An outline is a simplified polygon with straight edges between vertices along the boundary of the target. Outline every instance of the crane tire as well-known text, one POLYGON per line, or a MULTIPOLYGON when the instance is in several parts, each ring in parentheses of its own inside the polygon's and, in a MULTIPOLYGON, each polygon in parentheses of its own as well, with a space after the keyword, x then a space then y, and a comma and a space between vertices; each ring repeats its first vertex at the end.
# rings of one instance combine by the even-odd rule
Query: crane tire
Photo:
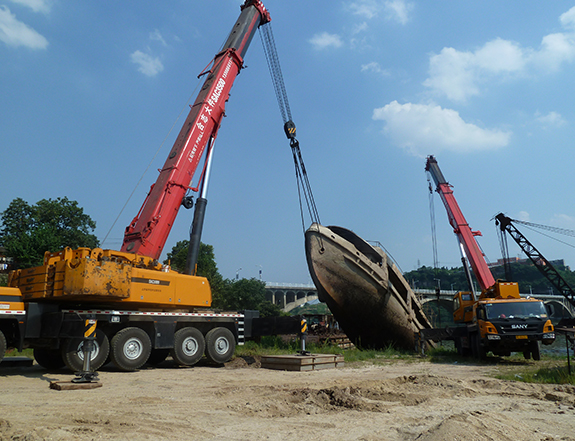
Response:
POLYGON ((147 333, 142 329, 135 327, 129 327, 121 330, 112 338, 110 348, 110 356, 112 361, 120 370, 128 372, 134 371, 140 368, 147 362, 151 352, 151 341, 147 333))
POLYGON ((34 358, 37 363, 44 368, 48 370, 56 370, 60 369, 66 365, 62 357, 61 351, 57 349, 54 349, 37 347, 33 349, 34 358))
POLYGON ((222 327, 215 327, 206 334, 206 348, 205 353, 207 358, 212 362, 219 364, 225 363, 231 359, 235 351, 236 344, 234 335, 229 329, 222 327))
MULTIPOLYGON (((83 370, 84 357, 83 348, 84 342, 82 338, 72 338, 64 340, 61 349, 61 357, 68 368, 74 372, 78 372, 83 370)), ((105 364, 110 350, 110 344, 107 336, 102 330, 97 328, 96 331, 96 337, 94 343, 94 348, 90 360, 90 369, 95 371, 105 364)))
POLYGON ((171 351, 171 355, 178 364, 186 366, 193 366, 202 358, 206 347, 206 343, 203 335, 199 329, 192 327, 184 327, 177 331, 174 338, 174 346, 171 351))

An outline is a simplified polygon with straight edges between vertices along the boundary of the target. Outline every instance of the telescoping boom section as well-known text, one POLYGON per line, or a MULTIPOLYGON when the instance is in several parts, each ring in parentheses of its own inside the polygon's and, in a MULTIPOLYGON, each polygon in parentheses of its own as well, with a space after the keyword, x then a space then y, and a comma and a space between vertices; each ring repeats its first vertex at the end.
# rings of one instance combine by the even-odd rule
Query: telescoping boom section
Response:
POLYGON ((482 290, 492 287, 495 283, 493 276, 489 269, 481 251, 475 239, 475 236, 481 236, 481 232, 471 230, 453 194, 452 186, 446 181, 440 169, 436 160, 433 156, 429 156, 426 165, 425 170, 429 172, 433 179, 436 185, 436 190, 439 194, 446 208, 449 221, 465 251, 466 256, 470 263, 477 280, 482 290))
POLYGON ((243 4, 241 13, 222 49, 215 57, 202 88, 194 103, 163 167, 157 180, 153 185, 139 213, 126 229, 121 251, 135 253, 157 259, 161 254, 180 207, 208 144, 215 139, 225 112, 225 106, 232 86, 243 65, 244 56, 253 37, 259 26, 270 21, 270 16, 261 1, 248 0, 243 4))

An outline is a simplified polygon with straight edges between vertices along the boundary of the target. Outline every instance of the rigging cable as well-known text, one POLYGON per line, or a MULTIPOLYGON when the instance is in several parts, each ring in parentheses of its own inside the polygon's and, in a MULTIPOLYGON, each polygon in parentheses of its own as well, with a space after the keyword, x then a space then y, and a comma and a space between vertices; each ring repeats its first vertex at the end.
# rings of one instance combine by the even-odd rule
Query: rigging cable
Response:
POLYGON ((289 103, 277 52, 270 21, 264 25, 260 26, 260 34, 265 56, 267 61, 284 126, 285 133, 290 142, 294 163, 300 208, 300 212, 302 223, 302 227, 305 231, 304 211, 302 201, 302 196, 305 201, 308 213, 312 223, 320 223, 319 214, 316 206, 311 187, 296 135, 296 126, 292 119, 289 103))
POLYGON ((427 177, 429 192, 429 206, 431 222, 432 243, 433 255, 433 262, 434 268, 437 272, 438 266, 438 254, 437 250, 436 229, 435 211, 434 206, 433 192, 433 188, 431 182, 429 173, 428 172, 427 177))
POLYGON ((546 237, 568 246, 574 248, 574 245, 544 233, 535 229, 535 228, 539 228, 559 234, 562 234, 567 236, 571 236, 575 237, 575 231, 567 229, 537 224, 525 221, 521 221, 513 219, 510 220, 515 223, 519 223, 525 225, 528 229, 546 237))
POLYGON ((509 254, 507 238, 504 231, 496 225, 496 228, 498 236, 503 262, 504 271, 506 280, 508 281, 512 280, 512 273, 509 254))

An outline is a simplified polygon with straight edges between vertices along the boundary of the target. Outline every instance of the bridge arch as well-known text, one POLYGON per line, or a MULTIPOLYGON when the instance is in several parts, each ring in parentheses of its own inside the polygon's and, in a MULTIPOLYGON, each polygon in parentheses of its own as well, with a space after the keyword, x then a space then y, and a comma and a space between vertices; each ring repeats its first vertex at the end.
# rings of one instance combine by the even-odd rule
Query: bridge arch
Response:
POLYGON ((268 283, 266 286, 266 300, 280 307, 284 312, 288 312, 295 308, 318 298, 317 290, 314 285, 308 285, 268 283))
POLYGON ((558 300, 547 300, 545 304, 552 320, 559 320, 562 318, 573 318, 573 314, 567 306, 562 302, 558 300))

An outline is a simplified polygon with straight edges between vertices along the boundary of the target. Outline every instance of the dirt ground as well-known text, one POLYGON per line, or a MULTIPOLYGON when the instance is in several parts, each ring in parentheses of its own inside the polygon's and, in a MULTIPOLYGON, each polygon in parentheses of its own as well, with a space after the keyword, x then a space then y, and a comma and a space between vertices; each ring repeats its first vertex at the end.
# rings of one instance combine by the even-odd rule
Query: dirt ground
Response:
POLYGON ((159 368, 144 369, 134 373, 124 373, 105 367, 99 372, 103 387, 91 390, 58 391, 49 389, 49 382, 69 380, 73 377, 66 371, 50 373, 36 365, 24 368, 0 368, 0 440, 242 440, 497 440, 575 440, 575 386, 538 385, 498 380, 487 376, 497 366, 487 366, 398 361, 384 365, 366 365, 308 372, 289 372, 264 369, 239 357, 224 367, 201 365, 191 368, 177 368, 169 359, 159 368))

